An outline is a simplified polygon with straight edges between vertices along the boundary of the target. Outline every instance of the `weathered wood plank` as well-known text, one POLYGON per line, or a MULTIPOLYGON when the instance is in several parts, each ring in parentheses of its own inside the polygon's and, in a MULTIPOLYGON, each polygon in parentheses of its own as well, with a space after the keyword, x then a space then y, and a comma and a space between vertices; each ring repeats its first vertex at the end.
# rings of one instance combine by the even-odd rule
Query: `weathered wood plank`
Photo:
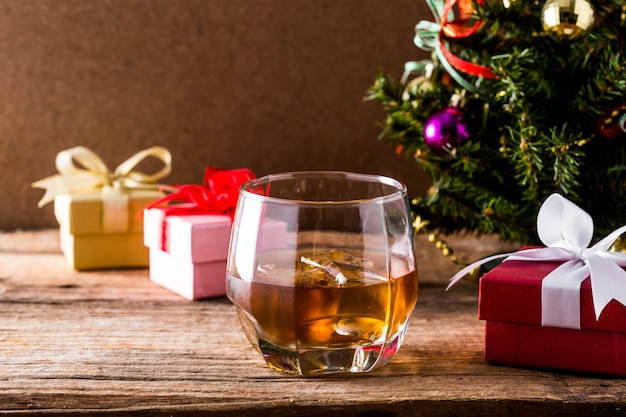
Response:
MULTIPOLYGON (((425 277, 421 283, 419 300, 402 348, 389 365, 360 377, 303 378, 293 377, 270 371, 241 333, 234 309, 226 297, 191 303, 149 282, 147 270, 76 272, 69 269, 58 250, 56 231, 0 233, 0 411, 19 415, 36 411, 57 415, 76 412, 123 415, 148 415, 301 416, 322 414, 349 417, 418 415, 423 416, 508 414, 521 416, 606 414, 614 415, 626 407, 626 381, 488 365, 482 358, 483 325, 477 318, 477 287, 472 283, 462 283, 446 294, 444 289, 450 261, 418 250, 425 277)), ((496 241, 481 240, 465 246, 477 248, 477 252, 468 251, 469 256, 479 257, 502 248, 496 241)))

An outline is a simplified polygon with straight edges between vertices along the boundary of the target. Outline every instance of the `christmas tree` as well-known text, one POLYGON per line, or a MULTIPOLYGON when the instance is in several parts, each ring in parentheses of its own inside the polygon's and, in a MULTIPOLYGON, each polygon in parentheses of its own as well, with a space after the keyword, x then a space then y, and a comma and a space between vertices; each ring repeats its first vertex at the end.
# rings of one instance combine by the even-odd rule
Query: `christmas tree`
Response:
POLYGON ((404 78, 397 81, 384 73, 379 73, 366 98, 381 103, 386 113, 385 125, 380 138, 394 145, 397 153, 413 158, 432 178, 433 184, 426 195, 413 198, 411 204, 418 229, 445 234, 464 232, 499 235, 502 239, 530 244, 537 243, 536 218, 539 207, 548 195, 557 191, 593 216, 597 238, 601 238, 626 222, 626 63, 623 50, 626 31, 626 7, 623 0, 427 0, 434 19, 417 23, 415 45, 431 51, 431 59, 406 63, 404 78))

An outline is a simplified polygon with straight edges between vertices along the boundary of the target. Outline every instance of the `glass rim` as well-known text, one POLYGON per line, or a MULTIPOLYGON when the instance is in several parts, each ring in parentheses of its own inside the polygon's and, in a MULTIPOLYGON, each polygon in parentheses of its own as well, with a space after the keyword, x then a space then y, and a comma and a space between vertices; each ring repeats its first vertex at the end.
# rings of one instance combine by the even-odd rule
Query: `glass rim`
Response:
POLYGON ((240 192, 242 196, 262 202, 276 204, 283 204, 290 205, 295 204, 311 206, 342 206, 372 204, 379 204, 383 202, 396 200, 399 198, 404 199, 407 195, 407 188, 405 184, 391 177, 378 174, 371 174, 337 170, 306 170, 302 171, 297 171, 274 173, 249 180, 243 183, 240 188, 240 192), (383 195, 369 198, 360 198, 340 200, 331 200, 317 201, 302 199, 288 198, 268 196, 256 193, 249 189, 271 181, 297 177, 304 178, 324 177, 325 176, 339 176, 348 179, 358 180, 364 183, 377 183, 386 185, 392 188, 393 190, 383 195))

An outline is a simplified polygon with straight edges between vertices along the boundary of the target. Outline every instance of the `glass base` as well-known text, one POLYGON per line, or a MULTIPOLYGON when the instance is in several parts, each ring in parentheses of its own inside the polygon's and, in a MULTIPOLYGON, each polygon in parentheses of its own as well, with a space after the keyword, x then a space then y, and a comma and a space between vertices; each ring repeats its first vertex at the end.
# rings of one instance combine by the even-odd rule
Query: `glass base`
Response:
POLYGON ((270 368, 274 370, 296 375, 311 376, 334 374, 366 373, 389 362, 400 347, 407 325, 402 330, 391 340, 384 344, 344 348, 325 349, 321 348, 295 350, 274 344, 266 340, 258 339, 258 347, 270 368))

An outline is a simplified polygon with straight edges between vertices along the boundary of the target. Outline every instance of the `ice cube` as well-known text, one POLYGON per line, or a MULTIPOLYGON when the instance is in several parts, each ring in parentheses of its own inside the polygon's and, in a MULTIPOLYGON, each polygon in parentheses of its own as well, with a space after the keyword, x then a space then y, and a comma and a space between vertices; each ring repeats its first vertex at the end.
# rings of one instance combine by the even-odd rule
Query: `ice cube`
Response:
POLYGON ((294 273, 293 268, 288 268, 277 265, 273 263, 264 263, 257 266, 255 277, 256 282, 272 284, 273 285, 290 286, 294 286, 294 273))
POLYGON ((300 262, 311 267, 311 272, 318 275, 323 272, 323 275, 329 275, 329 277, 321 276, 314 278, 322 278, 321 281, 329 284, 341 285, 345 284, 348 280, 341 270, 332 262, 330 262, 325 265, 323 265, 308 258, 301 255, 300 262))
POLYGON ((341 286, 362 285, 371 280, 378 281, 387 279, 377 271, 373 269, 373 261, 364 258, 356 257, 342 249, 334 249, 321 252, 312 256, 301 256, 300 261, 302 265, 302 272, 311 274, 311 286, 320 286, 324 287, 333 286, 341 286))
POLYGON ((256 281, 274 285, 308 287, 341 287, 367 284, 386 280, 385 275, 374 269, 374 264, 371 260, 353 255, 343 249, 334 249, 313 253, 301 254, 295 265, 272 258, 258 264, 255 276, 256 281))

